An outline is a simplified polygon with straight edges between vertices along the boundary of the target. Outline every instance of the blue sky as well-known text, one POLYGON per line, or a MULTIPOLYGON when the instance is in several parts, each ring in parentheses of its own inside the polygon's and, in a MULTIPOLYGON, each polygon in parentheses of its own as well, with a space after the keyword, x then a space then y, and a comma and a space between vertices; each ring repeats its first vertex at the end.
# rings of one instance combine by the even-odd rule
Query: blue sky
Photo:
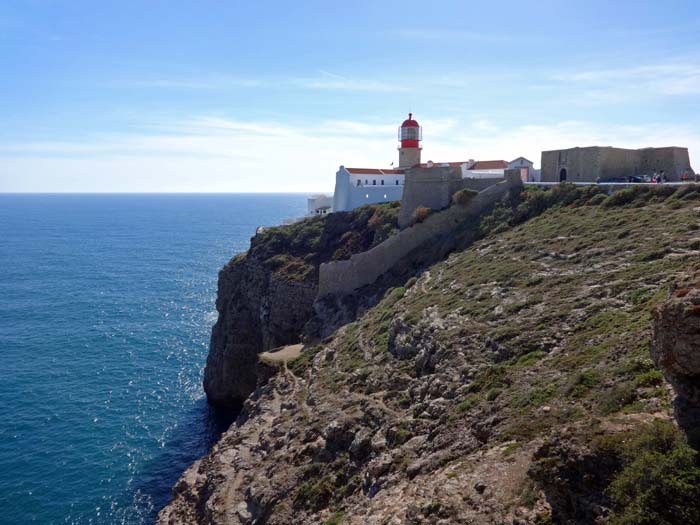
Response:
POLYGON ((700 5, 696 1, 593 1, 387 2, 305 2, 6 0, 0 3, 0 191, 331 191, 337 166, 386 167, 396 160, 396 129, 410 108, 424 128, 423 160, 443 161, 527 157, 539 164, 540 150, 593 144, 632 147, 677 145, 689 147, 694 168, 700 169, 700 5))

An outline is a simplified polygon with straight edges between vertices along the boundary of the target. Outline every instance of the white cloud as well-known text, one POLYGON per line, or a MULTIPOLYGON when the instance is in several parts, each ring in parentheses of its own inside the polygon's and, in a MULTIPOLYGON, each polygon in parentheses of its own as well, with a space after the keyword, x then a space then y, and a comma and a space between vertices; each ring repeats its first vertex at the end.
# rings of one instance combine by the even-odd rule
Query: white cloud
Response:
MULTIPOLYGON (((128 135, 102 135, 79 141, 42 142, 0 145, 0 191, 296 191, 308 192, 332 190, 335 173, 339 165, 363 167, 388 167, 397 160, 396 127, 373 121, 323 121, 302 126, 281 125, 273 122, 239 121, 213 116, 199 116, 170 126, 163 126, 160 132, 128 135)), ((610 126, 582 121, 520 125, 484 118, 465 121, 425 117, 420 120, 425 130, 423 160, 444 161, 465 160, 469 158, 510 160, 522 155, 539 164, 541 151, 577 146, 606 145, 634 148, 649 146, 693 146, 690 159, 700 159, 698 131, 689 127, 652 124, 645 126, 610 126)))
POLYGON ((577 86, 581 90, 596 94, 603 101, 608 102, 627 99, 631 97, 650 96, 695 95, 700 93, 700 60, 687 60, 685 61, 673 61, 629 67, 563 71, 552 75, 552 79, 564 84, 577 86))

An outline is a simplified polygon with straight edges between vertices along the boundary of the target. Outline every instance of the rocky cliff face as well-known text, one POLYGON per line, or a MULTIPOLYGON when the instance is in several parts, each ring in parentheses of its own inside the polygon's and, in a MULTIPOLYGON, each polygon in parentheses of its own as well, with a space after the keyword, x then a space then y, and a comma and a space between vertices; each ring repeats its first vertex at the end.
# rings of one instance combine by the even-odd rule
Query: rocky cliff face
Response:
POLYGON ((277 274, 258 258, 244 255, 231 260, 220 272, 216 305, 219 317, 212 331, 211 343, 204 375, 204 388, 210 403, 218 405, 234 405, 241 402, 255 389, 257 354, 275 347, 297 342, 310 313, 317 291, 317 285, 313 278, 295 281, 277 274))
POLYGON ((667 379, 673 386, 677 394, 675 405, 677 417, 681 424, 692 429, 700 427, 700 281, 696 275, 695 278, 687 278, 686 282, 672 292, 670 297, 654 311, 654 343, 652 347, 652 355, 656 364, 662 369, 667 379))
POLYGON ((249 251, 234 258, 220 271, 216 304, 219 317, 212 331, 211 343, 204 376, 204 388, 210 404, 238 407, 254 390, 257 379, 256 373, 257 353, 299 341, 305 325, 311 316, 313 303, 317 293, 318 266, 323 262, 348 257, 353 253, 366 250, 382 241, 396 229, 397 204, 367 206, 345 213, 337 213, 326 217, 312 218, 290 226, 270 228, 252 238, 249 251))
MULTIPOLYGON (((384 525, 393 524, 700 523, 700 471, 696 455, 672 421, 672 390, 652 360, 652 311, 667 299, 669 286, 697 264, 700 247, 700 193, 665 189, 630 191, 608 197, 568 188, 552 200, 551 192, 528 192, 481 220, 489 236, 385 294, 381 301, 323 341, 312 345, 248 396, 240 417, 208 455, 191 466, 175 486, 173 502, 160 513, 158 523, 384 525), (546 203, 550 209, 517 227, 515 218, 546 203)), ((679 356, 695 332, 674 305, 657 318, 675 321, 677 329, 666 336, 656 328, 655 343, 679 356)), ((692 377, 696 371, 685 362, 677 371, 692 377)), ((680 298, 686 313, 695 291, 680 298)))

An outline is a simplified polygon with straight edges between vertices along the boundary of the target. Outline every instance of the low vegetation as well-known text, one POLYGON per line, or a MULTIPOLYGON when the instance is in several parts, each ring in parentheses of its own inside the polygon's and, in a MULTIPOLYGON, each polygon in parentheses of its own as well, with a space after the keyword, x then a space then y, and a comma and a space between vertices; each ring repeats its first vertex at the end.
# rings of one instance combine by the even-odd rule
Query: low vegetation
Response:
POLYGON ((595 453, 604 457, 612 457, 620 465, 605 492, 610 497, 615 510, 611 521, 611 525, 655 525, 700 523, 700 464, 697 452, 688 445, 686 438, 671 421, 658 420, 641 428, 619 434, 604 436, 594 442, 595 453))
POLYGON ((478 191, 467 188, 456 192, 452 197, 452 205, 465 206, 477 195, 478 195, 478 191))
MULTIPOLYGON (((426 523, 435 518, 467 523, 466 510, 449 497, 452 490, 479 503, 474 486, 493 497, 485 513, 497 513, 502 476, 485 489, 472 476, 479 465, 490 465, 478 476, 523 464, 523 497, 516 505, 530 509, 532 523, 594 522, 594 515, 607 515, 614 525, 700 523, 700 473, 697 454, 672 422, 672 391, 649 357, 651 310, 666 297, 669 285, 682 273, 697 268, 700 224, 697 189, 635 188, 608 196, 600 188, 563 185, 552 188, 514 191, 477 224, 484 238, 384 293, 381 301, 316 348, 331 348, 333 353, 314 361, 314 413, 325 407, 333 418, 355 411, 354 432, 383 437, 383 447, 348 460, 344 452, 319 460, 308 460, 296 498, 296 508, 310 515, 322 508, 341 523, 358 506, 391 497, 393 483, 422 484, 411 504, 393 501, 407 522, 426 523), (551 450, 539 456, 534 452, 551 440, 551 450), (386 465, 366 462, 392 455, 386 465), (449 480, 450 491, 441 490, 449 480)), ((306 377, 316 349, 289 365, 296 377, 306 377)))
POLYGON ((431 208, 423 206, 417 206, 413 212, 411 218, 410 224, 412 225, 420 223, 426 220, 431 214, 433 210, 431 208))
POLYGON ((371 249, 399 230, 397 221, 400 202, 366 205, 347 212, 341 212, 319 217, 311 217, 290 225, 266 228, 252 239, 250 249, 244 257, 252 257, 263 261, 265 265, 276 273, 292 280, 305 281, 317 277, 319 264, 327 261, 347 259, 353 254, 371 249))

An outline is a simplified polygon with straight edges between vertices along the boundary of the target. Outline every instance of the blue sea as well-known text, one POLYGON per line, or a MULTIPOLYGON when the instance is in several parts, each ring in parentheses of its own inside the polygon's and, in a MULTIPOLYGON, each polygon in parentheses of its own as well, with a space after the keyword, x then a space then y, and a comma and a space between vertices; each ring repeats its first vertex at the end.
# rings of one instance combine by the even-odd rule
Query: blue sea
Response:
POLYGON ((154 195, 5 195, 0 195, 0 523, 152 523, 158 511, 169 501, 173 484, 192 461, 204 454, 231 421, 208 408, 201 384, 211 329, 216 320, 215 304, 217 271, 236 253, 246 250, 257 226, 278 224, 285 218, 303 215, 306 196, 298 194, 154 195))

